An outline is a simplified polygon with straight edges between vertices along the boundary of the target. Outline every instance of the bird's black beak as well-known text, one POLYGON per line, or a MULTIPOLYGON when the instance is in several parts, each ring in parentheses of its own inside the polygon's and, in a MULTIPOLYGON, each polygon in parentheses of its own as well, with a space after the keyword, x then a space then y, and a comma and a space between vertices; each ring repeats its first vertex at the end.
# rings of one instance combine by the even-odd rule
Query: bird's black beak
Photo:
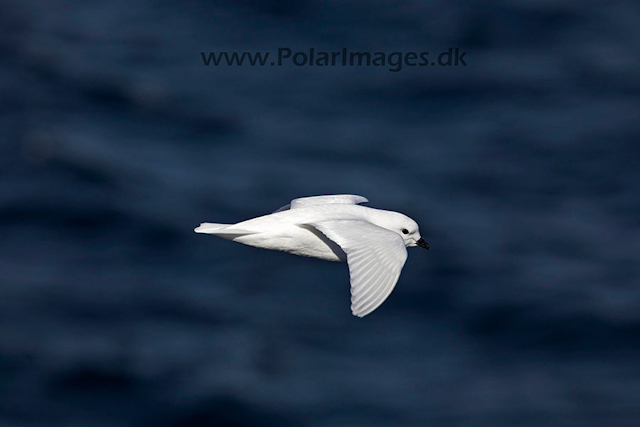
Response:
POLYGON ((417 241, 417 245, 428 250, 429 250, 430 247, 428 243, 422 238, 421 238, 417 241))

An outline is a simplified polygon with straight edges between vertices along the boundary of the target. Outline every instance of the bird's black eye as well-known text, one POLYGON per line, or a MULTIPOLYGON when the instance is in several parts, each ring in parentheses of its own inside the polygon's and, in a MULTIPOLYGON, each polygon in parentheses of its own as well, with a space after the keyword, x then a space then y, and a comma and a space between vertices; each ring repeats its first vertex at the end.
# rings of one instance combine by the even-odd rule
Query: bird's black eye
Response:
POLYGON ((401 230, 403 234, 407 234, 410 232, 405 228, 404 228, 401 230))

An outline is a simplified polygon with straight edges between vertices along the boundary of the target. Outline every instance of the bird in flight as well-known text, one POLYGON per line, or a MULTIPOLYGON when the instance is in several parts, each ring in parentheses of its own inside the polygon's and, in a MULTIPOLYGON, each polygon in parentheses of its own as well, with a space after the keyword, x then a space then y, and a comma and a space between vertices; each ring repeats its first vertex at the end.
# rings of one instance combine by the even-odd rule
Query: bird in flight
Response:
POLYGON ((329 261, 348 262, 351 286, 351 310, 354 316, 363 317, 375 310, 385 301, 395 287, 407 257, 407 247, 419 246, 429 250, 429 244, 420 236, 418 224, 406 215, 396 212, 377 209, 359 205, 368 201, 365 197, 354 195, 323 195, 295 199, 273 213, 233 224, 203 223, 193 231, 197 233, 211 234, 230 240, 259 248, 282 251, 297 255, 317 258, 329 261))

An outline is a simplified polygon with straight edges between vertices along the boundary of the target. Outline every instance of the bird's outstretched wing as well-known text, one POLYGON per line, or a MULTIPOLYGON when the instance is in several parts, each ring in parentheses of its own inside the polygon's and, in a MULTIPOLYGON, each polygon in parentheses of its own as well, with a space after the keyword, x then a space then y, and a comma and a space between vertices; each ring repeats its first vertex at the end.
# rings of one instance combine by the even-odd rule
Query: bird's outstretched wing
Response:
POLYGON ((391 231, 362 220, 329 220, 310 224, 340 246, 347 255, 347 261, 349 266, 351 286, 351 309, 354 316, 362 317, 372 312, 384 302, 395 287, 407 257, 406 247, 401 236, 391 231))
POLYGON ((282 207, 275 211, 274 213, 286 210, 316 205, 331 204, 356 204, 369 202, 364 196, 352 195, 323 195, 321 196, 315 196, 293 199, 289 204, 282 207))

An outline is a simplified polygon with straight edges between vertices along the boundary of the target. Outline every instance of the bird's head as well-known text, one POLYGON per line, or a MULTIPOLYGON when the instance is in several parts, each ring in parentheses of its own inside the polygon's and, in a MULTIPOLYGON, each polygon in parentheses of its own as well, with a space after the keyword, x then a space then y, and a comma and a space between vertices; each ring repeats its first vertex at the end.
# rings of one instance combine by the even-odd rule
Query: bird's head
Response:
POLYGON ((375 220, 371 220, 377 225, 383 227, 400 235, 404 242, 406 247, 412 247, 419 246, 425 249, 429 250, 429 244, 421 237, 418 224, 414 220, 403 214, 397 212, 385 211, 379 211, 384 212, 380 217, 375 220))

